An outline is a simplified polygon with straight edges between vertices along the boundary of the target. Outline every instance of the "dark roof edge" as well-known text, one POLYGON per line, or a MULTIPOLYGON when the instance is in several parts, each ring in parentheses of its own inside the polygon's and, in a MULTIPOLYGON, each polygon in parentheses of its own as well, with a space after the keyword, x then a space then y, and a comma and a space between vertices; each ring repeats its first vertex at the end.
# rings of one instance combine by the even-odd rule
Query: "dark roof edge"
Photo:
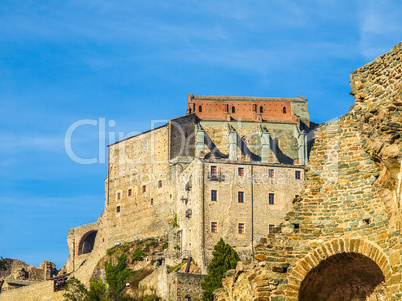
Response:
POLYGON ((115 142, 108 145, 106 146, 108 147, 130 139, 133 138, 137 137, 144 134, 154 131, 167 126, 167 124, 164 124, 164 125, 151 129, 129 137, 123 139, 115 142))
POLYGON ((208 95, 191 95, 192 99, 197 100, 203 100, 224 101, 276 101, 297 102, 307 102, 307 98, 300 96, 292 98, 282 97, 262 97, 240 96, 230 96, 208 95))

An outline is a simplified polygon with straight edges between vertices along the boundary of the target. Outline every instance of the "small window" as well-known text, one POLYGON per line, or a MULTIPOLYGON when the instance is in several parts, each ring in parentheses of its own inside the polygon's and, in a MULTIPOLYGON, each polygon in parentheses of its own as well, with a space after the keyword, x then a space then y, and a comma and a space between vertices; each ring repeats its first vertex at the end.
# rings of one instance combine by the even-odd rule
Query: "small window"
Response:
POLYGON ((211 177, 217 177, 217 166, 211 166, 211 177))
POLYGON ((162 180, 159 180, 158 183, 158 188, 162 188, 162 180))
POLYGON ((132 196, 132 189, 128 189, 128 196, 132 196))
POLYGON ((257 109, 257 105, 255 104, 253 104, 253 113, 256 113, 257 109))
POLYGON ((227 104, 225 104, 225 113, 228 113, 229 111, 229 105, 227 104))
POLYGON ((297 180, 301 179, 301 172, 299 171, 295 171, 295 179, 299 179, 297 180))
POLYGON ((295 195, 295 199, 299 198, 299 195, 295 195))
POLYGON ((294 228, 294 233, 298 233, 300 228, 299 224, 297 223, 295 223, 293 224, 294 228))
POLYGON ((244 223, 239 223, 238 226, 238 234, 244 234, 245 232, 245 230, 244 223))
POLYGON ((116 211, 118 213, 120 213, 120 206, 117 206, 116 211))
POLYGON ((244 192, 239 191, 238 194, 238 203, 244 203, 244 192))
POLYGON ((199 108, 199 112, 202 112, 202 106, 200 104, 199 108))
POLYGON ((269 193, 269 204, 272 205, 274 204, 274 194, 273 193, 269 193))
POLYGON ((235 108, 236 107, 232 106, 232 113, 235 113, 235 108))
POLYGON ((269 227, 269 234, 272 234, 273 232, 273 228, 274 230, 275 225, 270 224, 269 227))
POLYGON ((154 201, 152 197, 150 201, 151 205, 153 205, 154 201))
POLYGON ((217 190, 211 190, 211 201, 217 201, 217 190))
POLYGON ((211 232, 213 233, 217 233, 218 232, 217 229, 217 222, 211 222, 211 232))
POLYGON ((121 198, 121 194, 119 191, 117 194, 117 200, 120 200, 121 198))
POLYGON ((238 176, 242 177, 244 174, 244 168, 239 167, 238 170, 238 176))
POLYGON ((286 114, 286 107, 283 107, 283 114, 286 114))
POLYGON ((145 193, 146 191, 146 185, 143 185, 142 188, 142 192, 145 193))
POLYGON ((268 170, 269 174, 269 178, 274 178, 274 169, 270 169, 268 170))
POLYGON ((260 113, 263 113, 263 108, 264 107, 260 106, 260 113))

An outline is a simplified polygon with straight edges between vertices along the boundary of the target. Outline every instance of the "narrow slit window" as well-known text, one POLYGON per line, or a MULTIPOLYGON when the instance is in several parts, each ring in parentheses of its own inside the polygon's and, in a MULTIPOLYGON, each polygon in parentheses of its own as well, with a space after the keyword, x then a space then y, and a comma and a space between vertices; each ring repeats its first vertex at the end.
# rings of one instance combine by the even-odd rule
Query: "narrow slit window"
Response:
POLYGON ((128 189, 128 196, 132 196, 132 189, 128 189))
POLYGON ((158 188, 162 188, 162 180, 159 180, 158 183, 158 188))
POLYGON ((217 166, 211 166, 211 177, 217 177, 217 166))
POLYGON ((301 180, 301 172, 299 171, 295 171, 295 179, 299 180, 300 178, 301 180))
POLYGON ((200 104, 199 108, 199 112, 202 112, 202 106, 200 104))
POLYGON ((150 201, 151 205, 155 204, 154 203, 154 201, 152 197, 150 201))
POLYGON ((142 188, 142 192, 145 193, 146 191, 146 185, 143 185, 142 188))
POLYGON ((238 226, 238 234, 244 234, 245 232, 245 228, 244 223, 239 223, 238 226))
POLYGON ((120 200, 121 198, 121 194, 119 191, 117 194, 117 200, 120 200))
POLYGON ((236 111, 234 106, 232 106, 232 113, 236 113, 234 112, 236 111))
POLYGON ((211 190, 211 201, 217 201, 217 190, 211 190))
POLYGON ((269 178, 274 178, 275 174, 274 173, 274 169, 269 169, 269 178))
POLYGON ((283 114, 286 114, 286 107, 283 107, 283 114))
POLYGON ((239 167, 238 170, 238 176, 242 177, 244 174, 244 168, 239 167))
POLYGON ((217 229, 217 222, 211 222, 211 232, 213 233, 217 233, 218 232, 217 229))
POLYGON ((116 208, 116 212, 119 213, 120 213, 120 206, 117 206, 116 208))
POLYGON ((269 205, 274 205, 275 201, 274 198, 274 194, 273 193, 269 193, 269 205))
POLYGON ((244 192, 240 191, 238 193, 238 203, 244 203, 244 192))
POLYGON ((270 224, 269 227, 269 234, 273 234, 273 230, 275 226, 276 225, 270 224))
POLYGON ((260 106, 260 113, 263 113, 263 108, 264 107, 260 106))

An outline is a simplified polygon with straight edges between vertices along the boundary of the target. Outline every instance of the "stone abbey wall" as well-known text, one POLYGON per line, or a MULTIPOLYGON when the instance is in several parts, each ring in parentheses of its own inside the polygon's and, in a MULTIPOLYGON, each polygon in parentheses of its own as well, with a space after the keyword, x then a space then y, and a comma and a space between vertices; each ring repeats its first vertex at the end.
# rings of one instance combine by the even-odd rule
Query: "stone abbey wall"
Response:
POLYGON ((351 76, 352 94, 355 98, 355 104, 348 113, 337 121, 322 125, 316 136, 307 169, 304 191, 294 205, 294 209, 284 217, 286 221, 256 247, 256 262, 251 263, 253 269, 242 268, 248 263, 240 263, 235 271, 230 271, 224 281, 224 288, 217 293, 219 300, 289 300, 348 300, 355 298, 359 300, 400 300, 402 296, 401 273, 402 238, 401 233, 401 158, 402 100, 401 75, 402 43, 371 63, 353 72, 351 76), (349 282, 344 280, 347 273, 349 282))

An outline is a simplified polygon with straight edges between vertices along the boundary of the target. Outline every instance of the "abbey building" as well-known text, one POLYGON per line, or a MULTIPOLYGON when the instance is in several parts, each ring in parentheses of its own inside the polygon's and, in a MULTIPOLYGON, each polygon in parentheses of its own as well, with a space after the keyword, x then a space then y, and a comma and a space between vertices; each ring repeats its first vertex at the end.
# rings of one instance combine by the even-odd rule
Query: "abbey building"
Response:
POLYGON ((165 125, 109 145, 108 175, 105 181, 105 210, 96 223, 70 229, 68 240, 70 254, 67 264, 67 272, 74 272, 83 265, 89 265, 92 257, 102 256, 107 250, 117 244, 148 237, 162 237, 170 233, 169 250, 191 255, 204 273, 211 258, 213 247, 221 237, 236 249, 242 259, 252 258, 254 243, 267 236, 291 208, 293 199, 297 198, 303 187, 304 171, 312 141, 313 129, 316 125, 310 122, 306 99, 302 97, 289 98, 213 96, 188 94, 186 115, 169 120, 165 125))

